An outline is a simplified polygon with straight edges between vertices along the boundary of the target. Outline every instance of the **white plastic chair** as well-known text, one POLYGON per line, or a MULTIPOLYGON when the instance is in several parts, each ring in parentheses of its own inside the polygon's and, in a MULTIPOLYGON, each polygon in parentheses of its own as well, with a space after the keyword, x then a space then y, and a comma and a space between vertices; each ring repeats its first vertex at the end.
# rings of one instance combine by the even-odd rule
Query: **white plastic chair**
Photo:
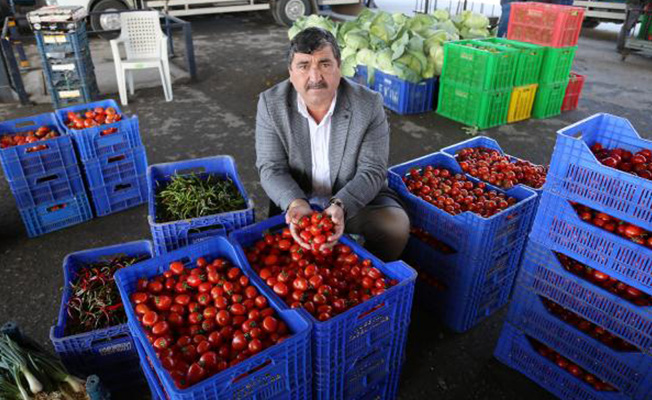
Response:
POLYGON ((136 12, 121 12, 121 32, 118 38, 110 41, 115 64, 117 81, 122 105, 128 105, 126 82, 128 82, 130 95, 134 94, 133 70, 155 68, 159 69, 166 100, 169 102, 173 99, 167 47, 167 36, 163 34, 160 25, 158 11, 140 11, 136 12), (126 52, 126 59, 121 58, 119 47, 120 42, 124 45, 126 52))

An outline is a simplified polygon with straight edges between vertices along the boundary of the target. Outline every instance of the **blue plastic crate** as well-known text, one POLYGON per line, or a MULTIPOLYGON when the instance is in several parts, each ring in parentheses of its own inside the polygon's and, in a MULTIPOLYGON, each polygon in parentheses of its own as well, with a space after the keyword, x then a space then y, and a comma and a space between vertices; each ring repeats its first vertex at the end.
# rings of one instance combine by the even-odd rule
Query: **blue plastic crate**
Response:
MULTIPOLYGON (((422 168, 429 165, 441 168, 446 168, 455 173, 464 174, 454 158, 444 153, 435 153, 391 167, 388 172, 389 186, 398 193, 403 200, 412 223, 416 224, 427 231, 437 239, 455 248, 458 253, 471 254, 476 258, 485 257, 492 257, 501 253, 518 240, 527 236, 536 204, 537 194, 532 190, 521 185, 505 191, 487 184, 487 187, 515 198, 518 202, 507 209, 489 218, 484 218, 477 214, 470 212, 466 212, 454 216, 432 205, 408 191, 406 186, 402 179, 413 168, 422 168)), ((467 177, 474 182, 479 182, 477 178, 467 177)))
POLYGON ((54 52, 59 53, 73 53, 77 54, 88 48, 89 43, 85 25, 81 25, 75 32, 53 34, 40 31, 35 31, 35 35, 38 49, 43 54, 54 52))
POLYGON ((72 138, 63 130, 59 126, 53 112, 34 116, 7 121, 0 123, 0 136, 35 130, 42 126, 46 126, 62 134, 59 137, 43 141, 0 149, 0 158, 6 179, 10 181, 14 180, 25 179, 32 176, 45 174, 53 170, 78 164, 77 159, 72 142, 72 138), (47 147, 36 151, 30 151, 37 146, 43 146, 47 147))
POLYGON ((595 158, 589 147, 599 142, 606 148, 623 148, 633 153, 643 149, 652 149, 652 141, 641 138, 627 119, 603 113, 587 118, 559 131, 557 135, 557 140, 551 162, 551 167, 545 189, 568 200, 575 201, 641 227, 647 230, 652 230, 652 181, 603 165, 595 158))
POLYGON ((652 354, 652 311, 650 307, 644 308, 631 303, 566 271, 552 251, 546 248, 532 238, 528 243, 520 273, 517 279, 517 286, 521 286, 539 295, 545 296, 561 306, 606 329, 610 332, 621 337, 649 354, 652 354))
MULTIPOLYGON (((313 322, 313 348, 314 396, 318 399, 340 399, 347 398, 347 393, 362 393, 375 383, 357 380, 353 386, 346 386, 349 369, 376 349, 381 348, 386 341, 390 341, 391 352, 390 365, 395 365, 402 360, 406 343, 416 276, 416 272, 404 263, 399 261, 385 264, 349 238, 343 237, 339 242, 351 247, 361 259, 370 259, 375 267, 392 279, 397 279, 399 283, 385 292, 327 321, 321 322, 317 320, 304 310, 300 312, 313 322)), ((262 238, 265 231, 276 231, 285 227, 284 216, 280 215, 270 219, 236 231, 229 236, 235 242, 239 259, 245 270, 255 275, 253 279, 261 286, 268 297, 282 301, 255 273, 251 268, 243 250, 262 238)), ((287 304, 283 303, 284 308, 289 308, 287 304)))
POLYGON ((520 372, 533 381, 559 398, 567 400, 625 400, 630 399, 627 395, 617 392, 597 391, 590 385, 580 380, 558 366, 550 360, 539 354, 533 347, 525 335, 510 324, 506 323, 499 339, 494 355, 499 361, 520 372))
POLYGON ((253 201, 248 197, 245 187, 240 179, 234 159, 229 156, 215 156, 210 157, 159 164, 149 166, 147 173, 149 210, 148 220, 152 234, 157 254, 162 254, 216 235, 224 235, 236 229, 252 224, 254 220, 254 208, 253 201), (159 185, 169 182, 172 175, 188 175, 193 173, 199 176, 209 175, 232 180, 245 200, 246 209, 186 220, 161 223, 156 221, 156 196, 159 185))
POLYGON ((94 78, 77 85, 68 83, 62 84, 57 88, 51 86, 49 81, 48 84, 48 90, 51 96, 54 108, 60 108, 68 106, 71 104, 88 103, 96 99, 100 93, 96 82, 94 78))
POLYGON ((586 265, 599 270, 631 286, 635 287, 648 293, 652 293, 652 250, 583 221, 579 217, 567 200, 550 193, 543 193, 530 237, 549 249, 563 253, 586 265))
POLYGON ((31 176, 25 179, 20 179, 8 182, 15 199, 18 208, 27 208, 58 201, 64 201, 70 198, 81 194, 85 194, 85 187, 78 165, 72 165, 67 167, 56 169, 43 174, 31 176))
POLYGON ((86 194, 80 194, 71 198, 41 205, 35 207, 19 209, 20 214, 26 227, 27 233, 29 237, 34 237, 58 230, 92 219, 92 215, 89 203, 86 194))
POLYGON ((139 125, 137 116, 128 117, 123 114, 122 120, 114 123, 78 130, 66 128, 67 114, 69 111, 76 112, 81 112, 98 107, 108 108, 113 107, 117 113, 122 114, 122 112, 114 100, 104 100, 91 103, 78 105, 56 110, 55 112, 58 122, 62 129, 66 129, 72 136, 79 153, 82 162, 125 150, 135 148, 142 147, 143 145, 139 130, 139 125), (118 128, 117 132, 107 135, 102 135, 102 132, 111 128, 118 128))
POLYGON ((64 282, 63 291, 57 322, 50 330, 50 339, 56 352, 69 370, 84 376, 91 374, 97 374, 112 392, 141 382, 143 378, 139 372, 139 360, 136 352, 126 323, 103 329, 89 332, 66 336, 65 331, 68 321, 67 304, 71 295, 70 283, 74 280, 78 272, 82 270, 92 263, 120 256, 140 257, 145 256, 150 258, 154 255, 151 241, 139 241, 86 250, 68 254, 63 261, 64 282))
MULTIPOLYGON (((186 389, 177 389, 170 375, 156 356, 155 351, 147 339, 145 330, 141 327, 129 298, 136 289, 137 282, 141 277, 149 278, 159 275, 169 269, 169 264, 173 261, 181 261, 188 265, 195 265, 196 259, 202 256, 210 259, 218 257, 226 258, 236 266, 240 266, 236 250, 229 240, 224 237, 217 237, 170 252, 116 273, 116 281, 125 305, 130 332, 134 338, 143 348, 163 386, 165 391, 171 399, 187 400, 205 400, 219 398, 244 398, 253 399, 288 398, 300 400, 308 398, 311 386, 312 371, 309 367, 311 360, 310 343, 311 323, 295 310, 285 310, 279 301, 267 295, 271 307, 277 311, 280 317, 288 326, 292 334, 287 340, 271 347, 230 368, 186 389)), ((250 277, 252 284, 260 291, 264 289, 254 278, 247 268, 242 268, 244 274, 250 277)))
POLYGON ((134 344, 137 352, 140 358, 140 365, 150 390, 152 400, 166 400, 168 397, 163 388, 160 380, 158 376, 154 371, 153 366, 144 349, 141 343, 135 341, 134 344))
POLYGON ((456 332, 463 332, 473 327, 494 313, 508 302, 520 261, 525 238, 504 249, 503 253, 493 257, 474 258, 473 254, 465 253, 444 254, 415 237, 411 236, 402 258, 416 269, 434 277, 444 285, 445 289, 431 286, 419 280, 417 284, 417 297, 424 306, 440 317, 447 327, 456 332))
POLYGON ((90 189, 122 182, 125 180, 141 175, 145 175, 147 171, 147 158, 144 146, 134 149, 124 150, 115 154, 104 155, 98 158, 85 161, 83 167, 88 185, 90 189))
POLYGON ((376 70, 373 85, 373 89, 379 92, 383 97, 385 107, 401 115, 424 113, 433 109, 433 102, 437 78, 426 79, 418 83, 412 83, 401 79, 395 76, 376 70))
POLYGON ((89 188, 89 192, 95 213, 98 217, 107 215, 131 208, 147 202, 147 182, 145 173, 131 178, 126 178, 118 182, 94 188, 89 188))
POLYGON ((554 349, 565 357, 618 388, 623 393, 634 399, 645 399, 647 394, 652 390, 652 356, 640 351, 628 352, 614 350, 550 313, 543 304, 541 297, 523 287, 517 286, 509 312, 508 321, 526 334, 554 349))

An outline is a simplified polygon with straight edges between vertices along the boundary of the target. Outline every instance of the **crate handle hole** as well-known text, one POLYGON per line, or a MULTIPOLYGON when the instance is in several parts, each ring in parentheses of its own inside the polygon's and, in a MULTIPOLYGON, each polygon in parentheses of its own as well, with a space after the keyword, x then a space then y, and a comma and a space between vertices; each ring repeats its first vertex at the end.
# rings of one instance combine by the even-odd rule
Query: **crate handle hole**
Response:
POLYGON ((261 370, 267 366, 271 364, 271 360, 268 360, 263 363, 242 374, 238 376, 233 379, 232 383, 236 383, 241 380, 252 374, 261 370))
POLYGON ((116 156, 108 158, 108 163, 111 163, 123 160, 127 157, 124 155, 118 155, 120 156, 116 156))
POLYGON ((25 153, 31 153, 46 150, 50 148, 49 145, 45 144, 39 144, 39 145, 27 148, 25 151, 25 153))
POLYGON ((130 184, 119 184, 114 187, 114 192, 117 192, 126 190, 132 187, 134 185, 130 184))
POLYGON ((127 333, 123 333, 116 336, 106 337, 107 338, 102 338, 92 341, 91 345, 93 346, 104 343, 108 343, 119 340, 127 338, 129 338, 129 334, 127 333))
POLYGON ((46 182, 58 179, 59 176, 57 174, 53 174, 53 175, 46 176, 38 179, 36 180, 36 184, 40 184, 46 182))
POLYGON ((54 205, 46 209, 47 212, 54 212, 58 211, 67 207, 67 205, 66 203, 62 203, 60 204, 54 205))
POLYGON ((358 319, 362 319, 371 314, 375 312, 385 306, 385 302, 383 302, 375 306, 371 309, 363 313, 358 316, 358 319))
POLYGON ((206 168, 204 167, 197 167, 195 168, 191 168, 179 170, 174 173, 177 175, 186 175, 197 174, 201 174, 206 172, 206 168))

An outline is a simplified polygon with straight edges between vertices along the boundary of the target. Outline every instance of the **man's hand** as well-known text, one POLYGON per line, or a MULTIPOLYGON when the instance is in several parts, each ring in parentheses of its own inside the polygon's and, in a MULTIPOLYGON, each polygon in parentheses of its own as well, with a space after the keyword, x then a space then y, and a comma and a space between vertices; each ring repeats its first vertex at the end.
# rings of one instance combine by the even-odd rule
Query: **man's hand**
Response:
POLYGON ((299 235, 297 227, 301 219, 305 216, 309 216, 312 212, 310 205, 306 200, 302 199, 295 199, 290 205, 285 215, 285 222, 289 225, 292 236, 297 243, 302 247, 308 250, 311 249, 310 245, 302 240, 299 235))
POLYGON ((334 229, 334 233, 328 238, 326 243, 321 248, 331 248, 336 245, 342 235, 343 235, 345 226, 345 218, 344 211, 339 205, 333 204, 327 208, 324 213, 330 216, 333 222, 334 229))

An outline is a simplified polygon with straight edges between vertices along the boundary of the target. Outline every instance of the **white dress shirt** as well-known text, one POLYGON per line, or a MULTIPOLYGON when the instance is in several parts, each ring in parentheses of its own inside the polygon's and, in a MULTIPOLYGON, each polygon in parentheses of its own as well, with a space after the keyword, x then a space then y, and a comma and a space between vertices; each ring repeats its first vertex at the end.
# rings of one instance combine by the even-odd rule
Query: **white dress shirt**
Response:
POLYGON ((309 113, 306 105, 300 95, 297 95, 298 112, 308 120, 310 135, 312 170, 312 185, 311 202, 321 205, 323 207, 327 205, 332 195, 330 171, 329 158, 329 146, 331 131, 331 124, 332 116, 336 103, 337 96, 335 96, 327 113, 318 125, 309 113))

